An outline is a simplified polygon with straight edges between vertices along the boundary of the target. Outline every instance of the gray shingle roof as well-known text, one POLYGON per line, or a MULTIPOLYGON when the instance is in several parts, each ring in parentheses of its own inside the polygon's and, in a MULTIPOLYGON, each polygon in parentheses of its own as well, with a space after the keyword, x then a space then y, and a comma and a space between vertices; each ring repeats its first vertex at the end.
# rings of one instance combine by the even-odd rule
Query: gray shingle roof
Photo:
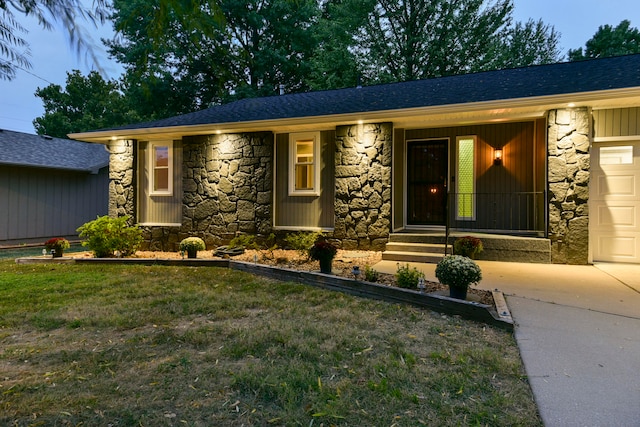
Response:
POLYGON ((640 87, 640 55, 625 56, 577 62, 571 62, 486 72, 407 82, 334 90, 312 92, 241 100, 192 113, 150 122, 134 124, 116 128, 122 130, 224 123, 234 123, 307 117, 428 107, 478 102, 537 97, 551 95, 568 94, 634 87, 640 87))
POLYGON ((99 169, 108 165, 109 155, 103 145, 92 144, 70 140, 30 134, 0 129, 0 164, 70 170, 91 172, 95 172, 99 169))

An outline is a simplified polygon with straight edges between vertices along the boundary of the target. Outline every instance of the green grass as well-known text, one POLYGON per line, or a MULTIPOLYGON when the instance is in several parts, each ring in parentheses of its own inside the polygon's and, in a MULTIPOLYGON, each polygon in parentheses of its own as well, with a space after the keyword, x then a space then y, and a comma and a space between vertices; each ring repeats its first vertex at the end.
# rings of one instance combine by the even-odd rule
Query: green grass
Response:
POLYGON ((541 426, 513 337, 505 331, 415 308, 368 300, 294 284, 281 283, 230 270, 215 268, 83 265, 19 265, 0 260, 0 425, 224 426, 456 426, 460 425, 541 426))

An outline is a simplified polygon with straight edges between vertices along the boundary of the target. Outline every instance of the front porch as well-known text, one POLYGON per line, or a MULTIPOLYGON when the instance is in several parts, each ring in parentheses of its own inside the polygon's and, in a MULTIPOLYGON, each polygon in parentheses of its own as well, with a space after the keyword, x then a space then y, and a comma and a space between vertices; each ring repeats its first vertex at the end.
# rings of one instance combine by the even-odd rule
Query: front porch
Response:
POLYGON ((386 261, 436 263, 446 254, 452 254, 452 245, 456 238, 470 235, 481 239, 485 250, 478 256, 478 260, 536 263, 551 263, 551 241, 545 238, 504 235, 481 233, 473 233, 456 231, 450 233, 447 241, 445 230, 420 232, 412 230, 408 230, 391 234, 381 258, 386 261))

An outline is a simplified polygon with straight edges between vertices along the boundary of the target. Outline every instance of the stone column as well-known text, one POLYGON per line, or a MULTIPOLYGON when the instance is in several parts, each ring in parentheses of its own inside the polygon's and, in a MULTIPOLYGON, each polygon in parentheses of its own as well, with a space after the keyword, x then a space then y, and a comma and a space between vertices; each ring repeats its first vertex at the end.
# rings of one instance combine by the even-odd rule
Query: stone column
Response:
POLYGON ((589 108, 556 109, 549 112, 548 123, 548 165, 549 205, 549 236, 552 242, 552 263, 587 264, 588 258, 589 232, 588 234, 589 216, 588 203, 589 193, 590 157, 589 153, 591 130, 591 113, 589 108))
POLYGON ((335 225, 333 237, 341 241, 343 249, 367 249, 382 250, 389 237, 391 222, 391 169, 392 131, 393 127, 391 123, 340 126, 336 128, 335 185, 335 225))
POLYGON ((136 222, 135 201, 135 182, 134 178, 135 160, 135 146, 134 141, 130 140, 109 141, 107 148, 110 154, 109 163, 109 216, 116 217, 127 215, 131 216, 131 225, 136 222))
POLYGON ((184 139, 183 224, 180 237, 197 236, 202 237, 210 248, 227 242, 239 231, 254 234, 268 235, 272 230, 273 136, 270 132, 245 134, 228 134, 184 139))

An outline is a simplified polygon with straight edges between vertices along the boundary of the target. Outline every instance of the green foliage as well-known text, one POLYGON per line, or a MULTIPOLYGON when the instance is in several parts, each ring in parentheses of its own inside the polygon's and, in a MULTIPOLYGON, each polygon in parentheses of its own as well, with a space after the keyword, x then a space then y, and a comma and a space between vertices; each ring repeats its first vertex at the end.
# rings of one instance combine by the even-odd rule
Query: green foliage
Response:
POLYGON ((259 245, 256 241, 256 236, 242 233, 235 236, 229 243, 228 247, 231 248, 256 249, 259 249, 259 245))
POLYGON ((379 272, 368 265, 366 265, 364 269, 364 276, 366 281, 371 282, 377 282, 379 278, 379 272))
POLYGON ((600 58, 640 53, 640 31, 635 27, 631 27, 630 20, 622 20, 618 26, 614 27, 610 25, 600 26, 594 36, 586 42, 585 49, 581 48, 569 50, 568 54, 570 61, 576 61, 594 58, 600 58))
POLYGON ((292 249, 297 251, 301 256, 308 256, 308 251, 313 245, 322 235, 321 233, 317 232, 299 232, 288 234, 284 239, 288 247, 292 249))
POLYGON ((88 76, 83 77, 78 69, 67 73, 66 86, 64 90, 60 85, 53 84, 36 90, 35 95, 42 99, 45 111, 44 115, 35 119, 33 123, 37 133, 65 139, 67 134, 117 126, 139 121, 140 117, 126 105, 126 101, 121 92, 121 85, 115 81, 105 81, 99 73, 95 71, 90 72, 88 76))
POLYGON ((480 282, 482 278, 481 269, 474 261, 467 257, 459 255, 448 255, 441 260, 436 267, 435 274, 440 282, 451 287, 466 288, 471 284, 480 282))
POLYGON ((205 242, 201 238, 197 237, 189 237, 184 239, 180 242, 179 247, 180 251, 190 252, 191 251, 202 251, 206 249, 205 242))
POLYGON ((398 265, 396 273, 396 283, 398 287, 410 289, 417 289, 419 280, 420 279, 425 277, 424 273, 418 270, 414 267, 410 268, 408 264, 404 266, 398 265))
POLYGON ((79 235, 85 239, 82 244, 92 250, 95 256, 99 258, 114 256, 116 250, 123 256, 128 256, 134 254, 142 242, 142 231, 137 227, 127 225, 130 217, 127 215, 116 218, 112 218, 108 216, 99 217, 95 220, 87 222, 77 229, 79 235))
POLYGON ((30 17, 46 30, 58 29, 53 23, 58 23, 67 31, 69 40, 75 47, 78 53, 84 51, 91 60, 90 62, 99 66, 100 62, 96 54, 91 37, 82 26, 82 21, 94 24, 105 22, 108 15, 108 2, 104 0, 94 0, 88 8, 86 2, 79 0, 12 0, 10 1, 0 1, 0 79, 13 80, 18 68, 29 69, 31 65, 28 59, 29 53, 29 42, 21 35, 28 32, 20 23, 21 19, 17 15, 21 17, 30 17))

